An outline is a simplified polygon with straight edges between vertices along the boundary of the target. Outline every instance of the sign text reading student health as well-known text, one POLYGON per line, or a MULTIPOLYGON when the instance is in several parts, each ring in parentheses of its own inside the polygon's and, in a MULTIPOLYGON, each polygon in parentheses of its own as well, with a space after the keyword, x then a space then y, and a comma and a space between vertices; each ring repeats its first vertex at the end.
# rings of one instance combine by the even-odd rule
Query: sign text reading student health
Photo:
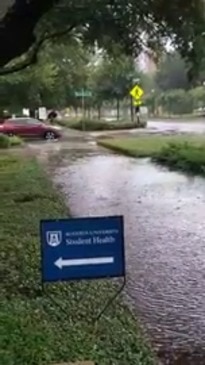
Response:
POLYGON ((41 221, 42 267, 42 282, 63 281, 86 279, 93 279, 125 276, 124 238, 123 217, 118 216, 112 217, 81 218, 77 219, 53 220, 45 220, 41 221))

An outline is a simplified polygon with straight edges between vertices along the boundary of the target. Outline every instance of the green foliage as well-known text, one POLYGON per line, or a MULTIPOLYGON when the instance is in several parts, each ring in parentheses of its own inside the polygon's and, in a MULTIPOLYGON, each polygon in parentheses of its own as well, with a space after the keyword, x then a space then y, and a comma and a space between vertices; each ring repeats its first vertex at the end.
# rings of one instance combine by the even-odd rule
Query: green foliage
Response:
POLYGON ((119 138, 99 140, 98 143, 103 146, 111 149, 117 152, 118 152, 134 157, 147 157, 154 156, 156 152, 161 150, 162 147, 167 145, 171 140, 172 142, 173 137, 155 136, 149 136, 147 137, 139 137, 135 138, 131 137, 127 138, 119 138))
POLYGON ((162 57, 162 58, 158 65, 158 69, 154 79, 155 85, 153 85, 152 89, 147 92, 146 98, 146 102, 150 110, 151 114, 158 114, 159 107, 164 114, 187 114, 191 113, 196 109, 200 107, 205 107, 205 88, 202 71, 205 64, 205 55, 201 59, 198 66, 198 74, 195 74, 195 79, 192 80, 192 84, 188 78, 188 69, 189 65, 185 63, 185 62, 178 53, 175 51, 173 52, 162 57))
POLYGON ((205 107, 205 86, 200 86, 202 87, 193 88, 195 89, 190 90, 190 94, 193 101, 194 108, 196 108, 205 107))
POLYGON ((82 99, 75 97, 75 92, 84 88, 92 91, 92 97, 85 100, 85 107, 88 109, 94 108, 98 110, 100 116, 101 107, 107 103, 111 105, 116 105, 118 119, 120 119, 120 107, 125 101, 127 107, 130 103, 129 98, 129 91, 135 79, 139 79, 145 91, 146 98, 145 100, 152 114, 155 114, 158 106, 162 107, 164 113, 171 114, 184 114, 191 113, 193 109, 204 105, 204 87, 198 87, 195 91, 186 93, 188 82, 186 74, 188 69, 185 63, 176 52, 165 57, 161 62, 156 77, 145 75, 137 70, 134 59, 122 53, 120 47, 116 46, 111 57, 106 52, 97 50, 90 47, 85 47, 80 39, 76 37, 71 37, 69 44, 65 45, 64 42, 57 44, 53 44, 48 43, 41 54, 37 66, 31 67, 23 72, 0 78, 0 105, 1 109, 8 109, 10 112, 19 113, 24 106, 33 109, 45 104, 49 108, 55 108, 59 109, 67 107, 72 107, 76 110, 82 107, 82 99))
POLYGON ((0 149, 6 149, 13 146, 18 146, 22 144, 22 139, 16 136, 10 137, 3 134, 0 134, 0 149))
POLYGON ((155 79, 156 84, 157 88, 158 88, 163 91, 167 91, 171 89, 187 89, 189 85, 188 81, 187 72, 187 66, 185 62, 178 53, 174 52, 173 52, 162 57, 162 59, 158 66, 158 70, 155 79))
POLYGON ((120 302, 122 298, 112 306, 95 326, 94 319, 106 298, 112 296, 116 289, 110 281, 84 282, 66 284, 60 283, 50 285, 42 292, 40 272, 39 223, 41 219, 54 219, 58 217, 67 217, 68 211, 35 161, 0 154, 0 182, 1 210, 0 217, 1 259, 1 309, 0 313, 1 331, 1 360, 3 365, 33 365, 70 362, 84 360, 92 360, 96 363, 107 365, 113 363, 121 365, 128 363, 135 365, 154 365, 155 361, 149 349, 141 338, 136 322, 125 307, 120 302), (60 314, 50 296, 64 309, 60 314))
POLYGON ((98 98, 102 100, 107 100, 122 99, 127 96, 130 88, 132 84, 132 79, 138 77, 139 79, 139 74, 135 70, 134 60, 123 55, 119 55, 119 56, 112 59, 106 57, 96 69, 96 71, 93 75, 93 87, 98 98))
POLYGON ((10 137, 10 145, 14 147, 17 146, 19 146, 23 144, 23 140, 19 137, 17 136, 14 136, 10 137))
POLYGON ((184 171, 185 172, 195 174, 205 175, 205 145, 199 146, 194 146, 188 143, 178 144, 173 143, 163 148, 160 152, 158 152, 154 158, 154 162, 155 161, 175 169, 184 171))
POLYGON ((164 110, 170 114, 178 114, 176 115, 192 113, 193 109, 193 102, 192 98, 190 94, 184 90, 183 90, 177 89, 179 90, 172 90, 165 93, 161 94, 158 100, 163 109, 164 110))
POLYGON ((93 92, 93 96, 94 96, 92 101, 94 106, 100 108, 105 101, 109 102, 116 105, 117 113, 117 119, 120 120, 120 104, 125 98, 128 99, 129 91, 133 85, 134 79, 140 79, 143 84, 144 75, 136 69, 134 59, 123 54, 122 54, 118 48, 116 48, 114 57, 109 57, 106 55, 101 59, 99 63, 92 71, 90 75, 89 84, 93 92))
POLYGON ((171 90, 160 94, 154 93, 150 93, 146 99, 146 103, 148 107, 151 114, 157 114, 160 107, 162 114, 175 115, 191 114, 194 113, 195 109, 201 108, 205 108, 205 87, 201 86, 188 91, 177 89, 179 90, 171 90))
MULTIPOLYGON (((70 121, 62 120, 58 122, 62 126, 78 130, 95 131, 100 131, 119 130, 123 130, 136 128, 135 124, 130 122, 122 121, 109 122, 101 120, 88 119, 84 118, 86 119, 74 120, 68 120, 70 121)), ((138 128, 142 128, 146 126, 142 122, 138 127, 138 128)))
POLYGON ((9 148, 10 144, 10 138, 8 136, 1 134, 0 135, 0 148, 3 149, 9 148))
POLYGON ((84 88, 92 91, 92 98, 85 99, 85 108, 100 108, 104 102, 118 103, 119 110, 119 102, 128 96, 128 92, 132 84, 133 78, 139 78, 143 81, 143 74, 136 71, 133 59, 124 55, 116 47, 115 56, 111 58, 104 52, 101 56, 92 49, 83 47, 82 41, 73 39, 69 45, 60 44, 52 46, 48 44, 41 56, 38 65, 27 70, 21 73, 0 78, 0 103, 1 107, 7 109, 11 112, 19 112, 24 106, 33 109, 43 105, 47 106, 47 108, 58 108, 73 107, 76 109, 82 106, 82 99, 75 97, 75 92, 84 88))
MULTIPOLYGON (((10 22, 5 21, 2 25, 2 46, 4 51, 4 55, 0 56, 0 65, 4 65, 9 60, 20 54, 34 42, 36 38, 32 36, 32 32, 38 22, 40 22, 36 32, 38 40, 47 39, 49 34, 64 34, 64 41, 69 42, 71 34, 79 35, 84 44, 93 44, 97 40, 100 47, 112 52, 116 44, 120 45, 124 52, 131 54, 139 54, 143 47, 148 47, 157 50, 170 38, 175 46, 184 55, 192 59, 199 56, 196 53, 195 46, 199 44, 200 37, 204 30, 204 4, 203 0, 190 0, 187 4, 182 0, 173 0, 168 3, 164 0, 158 1, 142 0, 140 6, 136 6, 136 0, 116 0, 113 2, 106 0, 78 0, 77 2, 72 0, 56 0, 52 10, 40 21, 44 12, 51 7, 51 0, 42 3, 35 7, 35 0, 30 3, 21 5, 20 11, 17 6, 12 9, 10 22), (12 42, 6 33, 11 34, 15 34, 14 43, 16 43, 16 48, 9 51, 9 46, 5 44, 12 42), (23 14, 28 13, 28 22, 22 22, 23 16, 18 16, 17 9, 23 14), (22 35, 26 30, 26 24, 29 31, 25 34, 25 42, 22 35), (35 17, 29 17, 33 9, 35 9, 35 17), (146 37, 142 36, 146 33, 146 37)), ((56 41, 57 37, 51 37, 56 41)))
MULTIPOLYGON (((51 61, 51 58, 46 60, 44 60, 42 56, 41 62, 39 62, 38 67, 33 67, 26 72, 24 78, 25 82, 29 82, 29 86, 28 91, 27 98, 25 94, 24 103, 25 106, 25 101, 27 106, 32 108, 41 106, 42 104, 50 98, 52 99, 53 94, 56 93, 56 87, 58 75, 58 68, 55 63, 51 61)), ((25 90, 25 85, 23 85, 23 89, 25 90)))
POLYGON ((83 48, 81 43, 74 41, 67 46, 61 45, 55 45, 55 48, 51 45, 47 45, 39 60, 38 64, 22 72, 0 78, 0 104, 2 108, 5 108, 15 112, 23 107, 27 107, 33 109, 45 104, 48 108, 59 107, 64 107, 71 104, 75 104, 74 92, 75 88, 81 87, 86 83, 87 73, 86 68, 89 61, 88 52, 83 48))

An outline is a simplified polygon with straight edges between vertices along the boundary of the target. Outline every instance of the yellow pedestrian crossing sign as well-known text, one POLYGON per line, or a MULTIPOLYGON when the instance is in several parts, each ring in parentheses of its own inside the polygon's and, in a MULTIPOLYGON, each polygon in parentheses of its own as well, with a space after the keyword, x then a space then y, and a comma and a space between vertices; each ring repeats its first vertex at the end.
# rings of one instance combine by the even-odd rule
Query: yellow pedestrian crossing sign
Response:
POLYGON ((140 86, 136 85, 130 90, 130 95, 136 100, 140 100, 143 95, 144 95, 144 91, 140 86))

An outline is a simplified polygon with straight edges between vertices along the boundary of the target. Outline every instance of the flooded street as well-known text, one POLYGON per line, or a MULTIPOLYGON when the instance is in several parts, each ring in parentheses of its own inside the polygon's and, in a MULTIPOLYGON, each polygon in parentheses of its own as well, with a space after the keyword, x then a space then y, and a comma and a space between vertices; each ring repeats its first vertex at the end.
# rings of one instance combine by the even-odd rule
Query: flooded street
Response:
POLYGON ((168 131, 178 133, 189 133, 204 134, 205 132, 205 118, 203 118, 193 122, 192 121, 188 122, 186 122, 186 120, 183 122, 179 120, 172 120, 166 121, 150 120, 148 123, 148 127, 147 131, 150 130, 154 130, 157 132, 166 132, 168 131))
POLYGON ((205 364, 205 213, 205 187, 204 180, 200 178, 192 178, 160 168, 151 164, 148 160, 136 160, 121 156, 113 155, 99 149, 90 143, 90 147, 85 152, 80 149, 76 151, 70 150, 64 151, 62 163, 56 168, 54 179, 66 198, 72 215, 76 217, 83 216, 123 215, 125 220, 126 255, 127 269, 127 297, 138 317, 145 326, 163 358, 163 364, 198 365, 205 364))
POLYGON ((115 135, 120 137, 123 136, 127 136, 131 135, 132 137, 140 135, 152 135, 156 134, 163 135, 169 134, 173 135, 180 134, 205 134, 205 118, 204 118, 188 122, 185 119, 184 121, 178 120, 155 120, 149 119, 146 128, 141 128, 125 130, 105 131, 99 131, 90 133, 93 137, 110 136, 115 135))

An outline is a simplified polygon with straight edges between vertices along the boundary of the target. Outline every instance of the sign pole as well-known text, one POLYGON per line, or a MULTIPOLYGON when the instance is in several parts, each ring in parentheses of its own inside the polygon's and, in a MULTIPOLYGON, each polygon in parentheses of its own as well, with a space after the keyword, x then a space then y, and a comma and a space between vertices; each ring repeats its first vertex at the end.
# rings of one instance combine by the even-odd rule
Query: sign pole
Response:
POLYGON ((131 95, 130 98, 130 112, 131 122, 135 123, 134 122, 134 112, 133 103, 133 99, 131 95))
POLYGON ((95 323, 99 321, 99 320, 106 311, 112 304, 123 291, 126 285, 126 274, 123 278, 123 282, 119 289, 120 290, 117 290, 113 297, 106 303, 104 307, 99 313, 95 319, 95 323))
POLYGON ((130 91, 129 93, 132 98, 134 102, 135 111, 134 113, 134 117, 133 119, 137 127, 140 123, 140 106, 142 103, 141 98, 142 98, 144 94, 144 90, 138 85, 135 85, 130 91))

